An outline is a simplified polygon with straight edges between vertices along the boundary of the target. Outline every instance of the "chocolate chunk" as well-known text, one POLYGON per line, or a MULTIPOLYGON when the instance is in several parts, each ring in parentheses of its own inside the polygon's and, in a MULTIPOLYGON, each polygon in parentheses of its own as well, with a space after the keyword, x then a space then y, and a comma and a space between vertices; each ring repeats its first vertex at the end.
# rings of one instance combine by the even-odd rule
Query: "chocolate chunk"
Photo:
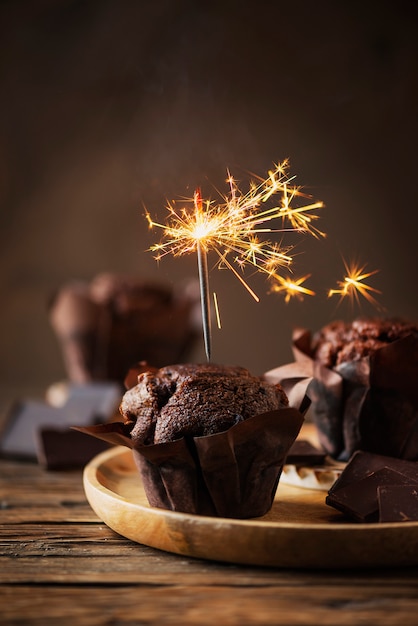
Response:
POLYGON ((81 466, 95 454, 98 449, 96 445, 91 446, 89 439, 78 433, 76 441, 70 429, 76 423, 85 426, 92 425, 103 419, 109 419, 114 415, 121 397, 121 387, 115 383, 97 383, 85 385, 69 385, 65 402, 58 407, 38 400, 23 400, 14 404, 7 415, 4 429, 0 434, 0 455, 22 459, 33 460, 37 458, 39 462, 47 467, 72 467, 81 466), (53 439, 57 446, 56 452, 52 448, 53 439))
MULTIPOLYGON (((384 467, 359 480, 351 483, 337 490, 330 491, 326 499, 326 504, 339 510, 354 520, 361 522, 375 522, 379 521, 379 508, 377 491, 380 486, 387 485, 407 485, 411 482, 410 478, 388 467, 384 467)), ((418 479, 415 484, 418 486, 418 479)))
POLYGON ((395 522, 418 521, 418 485, 386 485, 384 486, 379 486, 377 490, 378 503, 379 507, 379 522, 395 522))
POLYGON ((38 462, 48 470, 59 470, 80 468, 87 464, 92 458, 101 452, 109 448, 110 444, 98 439, 87 437, 82 433, 70 429, 48 428, 41 428, 38 433, 38 462))
POLYGON ((418 482, 418 462, 409 461, 362 451, 357 451, 352 456, 341 475, 331 488, 330 493, 331 494, 352 483, 358 481, 379 470, 386 467, 398 472, 411 479, 410 483, 418 482))
POLYGON ((17 458, 24 458, 34 460, 36 456, 36 435, 38 428, 47 425, 55 425, 59 423, 70 426, 70 423, 63 420, 61 410, 50 406, 38 400, 27 400, 14 403, 7 415, 4 429, 0 436, 0 453, 4 456, 11 456, 17 458))
POLYGON ((320 450, 310 443, 309 441, 301 439, 302 440, 296 440, 292 446, 286 459, 286 464, 300 465, 301 464, 309 466, 318 465, 322 465, 324 462, 326 457, 326 453, 320 450))

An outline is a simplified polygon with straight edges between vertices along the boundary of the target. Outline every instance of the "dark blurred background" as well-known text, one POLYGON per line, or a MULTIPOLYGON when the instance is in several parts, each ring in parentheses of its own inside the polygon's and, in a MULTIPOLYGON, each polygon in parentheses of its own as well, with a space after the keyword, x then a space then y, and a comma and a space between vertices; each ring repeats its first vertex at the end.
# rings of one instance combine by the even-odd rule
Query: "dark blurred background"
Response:
MULTIPOLYGON (((334 318, 375 312, 367 303, 360 309, 327 297, 327 292, 344 274, 342 258, 357 259, 380 272, 368 281, 383 294, 378 298, 388 314, 417 318, 416 271, 418 222, 416 197, 418 14, 415 2, 320 1, 230 2, 96 0, 3 0, 0 5, 1 90, 0 111, 0 294, 0 376, 2 385, 47 385, 65 376, 60 352, 47 317, 47 302, 56 288, 72 278, 88 280, 101 271, 123 272, 171 283, 196 274, 196 258, 166 259, 158 265, 147 250, 160 233, 149 233, 144 216, 144 204, 154 216, 164 220, 166 200, 192 194, 197 185, 213 196, 213 186, 224 190, 227 167, 245 185, 248 171, 264 175, 273 163, 288 157, 297 182, 326 204, 320 225, 328 234, 326 241, 303 241, 297 263, 301 273, 312 272, 311 285, 317 297, 285 304, 281 295, 267 295, 267 284, 261 275, 249 279, 262 300, 257 305, 229 272, 210 273, 221 304, 223 330, 213 332, 213 361, 249 366, 256 374, 291 360, 290 337, 295 324, 315 329, 334 318)), ((204 359, 203 347, 198 345, 193 360, 204 359)))

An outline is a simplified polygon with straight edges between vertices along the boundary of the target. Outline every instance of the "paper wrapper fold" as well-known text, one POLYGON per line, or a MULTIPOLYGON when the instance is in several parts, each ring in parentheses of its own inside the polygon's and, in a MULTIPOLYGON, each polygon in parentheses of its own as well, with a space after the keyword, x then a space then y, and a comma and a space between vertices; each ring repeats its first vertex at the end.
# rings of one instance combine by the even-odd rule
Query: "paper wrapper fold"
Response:
POLYGON ((293 408, 285 408, 255 416, 237 424, 226 431, 209 436, 184 438, 167 443, 134 447, 125 424, 118 422, 76 429, 115 444, 124 445, 132 448, 135 461, 141 475, 146 494, 151 506, 194 514, 239 518, 248 518, 262 516, 270 510, 287 454, 298 434, 304 419, 301 412, 293 408))
POLYGON ((357 449, 408 460, 418 460, 418 338, 411 335, 380 348, 372 355, 359 360, 342 364, 334 370, 324 367, 314 360, 311 353, 311 335, 309 330, 297 330, 293 338, 294 363, 267 372, 264 377, 271 382, 280 382, 284 388, 297 382, 307 386, 307 394, 312 402, 311 415, 317 427, 320 442, 328 454, 342 461, 347 460, 357 449))

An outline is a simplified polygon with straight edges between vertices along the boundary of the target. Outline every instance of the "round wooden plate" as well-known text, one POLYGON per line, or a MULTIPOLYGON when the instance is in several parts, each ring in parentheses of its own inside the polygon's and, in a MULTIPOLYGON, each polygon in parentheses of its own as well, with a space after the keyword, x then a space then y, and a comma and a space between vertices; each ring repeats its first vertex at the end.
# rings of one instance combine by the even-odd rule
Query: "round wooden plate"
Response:
POLYGON ((293 568, 349 568, 418 566, 418 522, 383 524, 365 524, 343 523, 341 515, 325 504, 325 494, 317 490, 303 489, 279 483, 275 501, 270 512, 261 518, 241 520, 192 515, 149 507, 140 476, 134 464, 130 448, 116 447, 96 456, 84 469, 84 486, 87 498, 93 510, 104 523, 121 535, 136 542, 180 555, 239 564, 293 568))

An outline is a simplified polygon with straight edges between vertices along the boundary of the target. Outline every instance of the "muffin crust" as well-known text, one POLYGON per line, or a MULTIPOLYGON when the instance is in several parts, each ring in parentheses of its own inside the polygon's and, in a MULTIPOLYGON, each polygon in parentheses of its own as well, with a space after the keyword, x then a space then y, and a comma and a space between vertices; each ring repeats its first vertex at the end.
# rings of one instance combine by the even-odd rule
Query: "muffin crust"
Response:
POLYGON ((175 440, 185 436, 206 436, 226 430, 235 424, 256 415, 288 406, 288 399, 281 386, 268 383, 261 378, 253 375, 245 368, 208 364, 185 364, 164 367, 158 370, 152 369, 139 375, 137 385, 127 391, 122 400, 120 411, 126 423, 131 425, 131 438, 137 444, 162 443, 175 440))

